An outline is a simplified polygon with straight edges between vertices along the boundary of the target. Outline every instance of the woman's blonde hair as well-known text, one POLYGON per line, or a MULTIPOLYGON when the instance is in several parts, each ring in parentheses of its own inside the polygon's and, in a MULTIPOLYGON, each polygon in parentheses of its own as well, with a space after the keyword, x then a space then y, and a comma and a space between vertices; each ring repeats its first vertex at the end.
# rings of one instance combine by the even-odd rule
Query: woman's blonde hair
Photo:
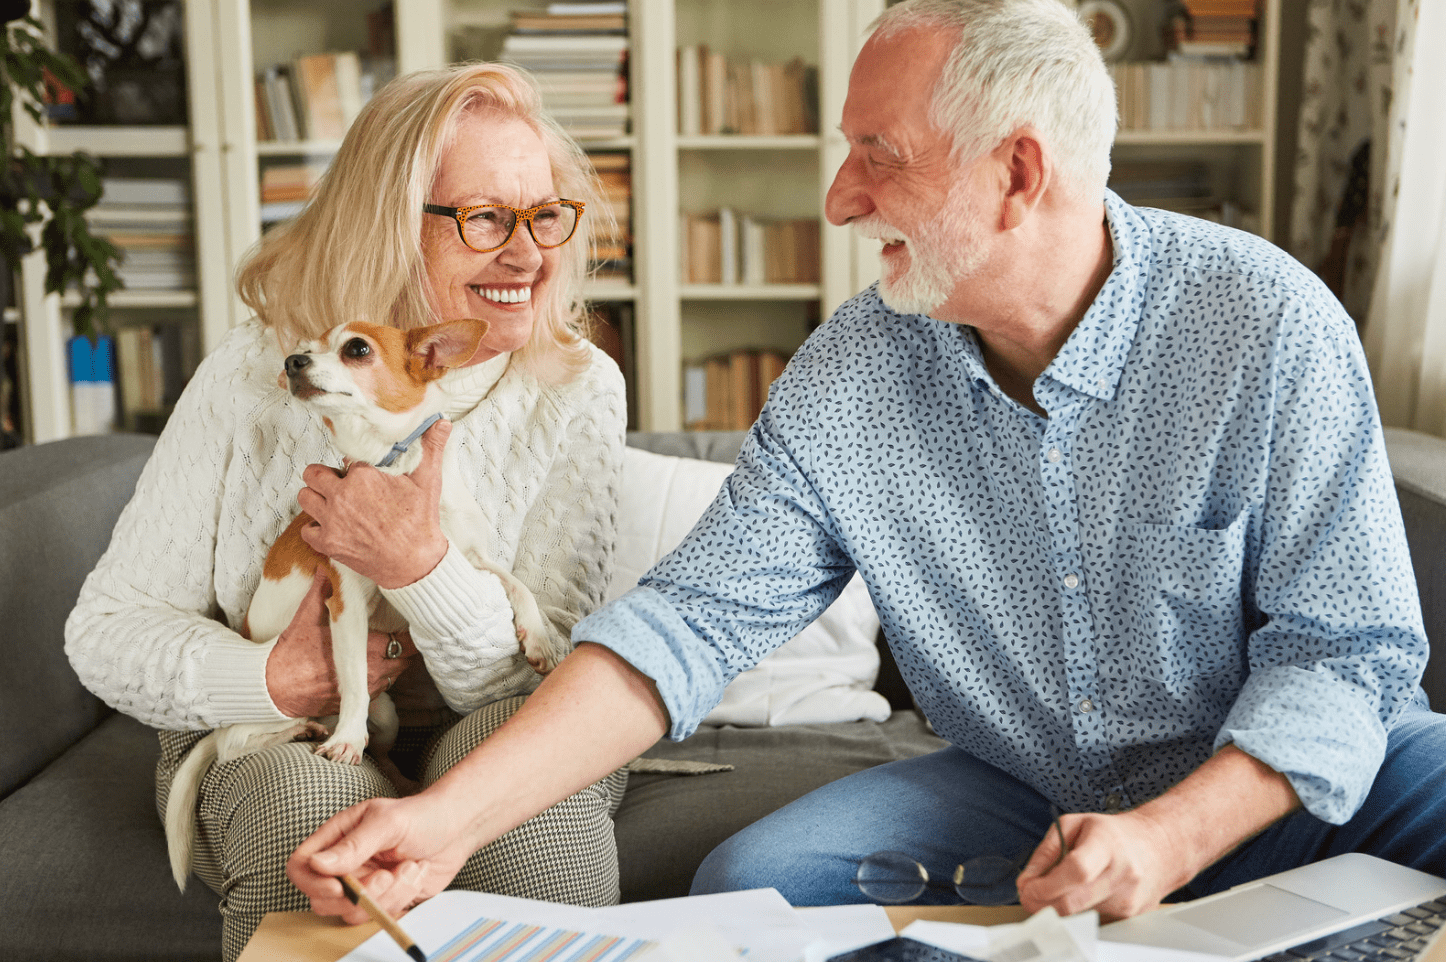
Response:
POLYGON ((588 364, 581 286, 587 270, 593 219, 603 213, 597 179, 583 151, 543 110, 536 84, 522 71, 503 64, 477 63, 409 73, 388 83, 363 107, 317 187, 313 199, 296 218, 269 231, 248 254, 236 278, 240 296, 264 324, 276 331, 284 347, 317 335, 343 321, 361 319, 406 329, 440 321, 431 306, 421 240, 424 211, 435 175, 454 138, 459 118, 470 111, 488 111, 524 121, 540 135, 549 157, 554 185, 560 197, 584 201, 588 208, 572 240, 560 250, 559 269, 535 308, 535 322, 530 341, 516 357, 546 381, 565 381, 588 364))

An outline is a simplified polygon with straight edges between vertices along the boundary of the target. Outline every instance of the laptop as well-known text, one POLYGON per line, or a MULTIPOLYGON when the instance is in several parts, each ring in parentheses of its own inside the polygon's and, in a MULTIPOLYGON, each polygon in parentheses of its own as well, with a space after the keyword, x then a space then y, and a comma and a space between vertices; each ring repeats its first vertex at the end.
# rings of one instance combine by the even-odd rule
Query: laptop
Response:
POLYGON ((1173 905, 1101 927, 1100 938, 1111 941, 1136 943, 1219 955, 1236 962, 1280 958, 1298 962, 1311 958, 1354 958, 1367 956, 1328 954, 1359 941, 1368 947, 1395 942, 1402 954, 1379 957, 1413 958, 1430 939, 1446 914, 1446 880, 1370 856, 1353 852, 1250 882, 1205 898, 1173 905))

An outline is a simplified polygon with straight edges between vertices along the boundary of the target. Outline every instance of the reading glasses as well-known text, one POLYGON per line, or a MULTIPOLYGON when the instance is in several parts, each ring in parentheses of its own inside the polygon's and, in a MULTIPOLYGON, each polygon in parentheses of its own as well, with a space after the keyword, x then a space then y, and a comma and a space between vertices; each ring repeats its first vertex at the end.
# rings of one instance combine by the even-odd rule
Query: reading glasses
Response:
MULTIPOLYGON (((933 878, 919 860, 901 852, 883 849, 861 859, 854 880, 862 894, 874 902, 889 904, 903 904, 919 898, 928 888, 951 890, 967 904, 987 906, 1011 904, 1018 901, 1016 880, 1032 853, 1029 849, 1015 860, 999 855, 984 855, 968 859, 958 865, 949 881, 933 878)), ((1060 853, 1055 862, 1056 867, 1069 852, 1057 808, 1052 808, 1052 825, 1059 837, 1060 853)))
POLYGON ((423 204, 423 212, 454 218, 461 239, 466 246, 478 252, 491 252, 507 246, 519 221, 525 222, 534 241, 540 248, 555 248, 566 244, 572 237, 585 208, 585 202, 562 199, 525 209, 502 205, 477 205, 458 208, 431 204, 423 204))

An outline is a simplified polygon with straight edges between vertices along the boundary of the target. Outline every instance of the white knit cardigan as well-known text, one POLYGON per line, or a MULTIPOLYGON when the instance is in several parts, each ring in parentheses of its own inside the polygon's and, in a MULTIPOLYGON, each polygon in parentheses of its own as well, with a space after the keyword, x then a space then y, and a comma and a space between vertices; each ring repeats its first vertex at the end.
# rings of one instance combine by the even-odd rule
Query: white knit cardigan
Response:
MULTIPOLYGON (((156 728, 199 729, 282 718, 266 691, 265 664, 275 640, 255 644, 237 634, 271 544, 296 513, 302 470, 311 463, 341 464, 323 424, 276 385, 283 358, 270 333, 254 320, 235 328, 201 365, 181 397, 95 570, 88 577, 66 626, 66 652, 84 684, 108 704, 156 728)), ((449 375, 454 454, 488 522, 484 550, 531 588, 558 637, 566 640, 574 623, 601 604, 610 577, 625 426, 624 383, 613 361, 594 348, 590 368, 563 386, 546 386, 502 357, 449 375)), ((462 713, 498 698, 534 689, 540 679, 519 653, 509 604, 497 576, 475 570, 454 547, 435 570, 412 585, 384 593, 407 621, 427 669, 446 703, 462 713)))

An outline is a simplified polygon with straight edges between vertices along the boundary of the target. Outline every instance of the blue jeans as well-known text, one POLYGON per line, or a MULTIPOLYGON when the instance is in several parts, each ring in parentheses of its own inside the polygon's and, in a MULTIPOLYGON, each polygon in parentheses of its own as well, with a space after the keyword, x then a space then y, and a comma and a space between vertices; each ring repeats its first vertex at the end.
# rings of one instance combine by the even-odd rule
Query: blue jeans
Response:
MULTIPOLYGON (((892 849, 914 855, 934 878, 947 878, 962 859, 991 854, 1013 858, 1034 849, 1051 824, 1050 801, 1022 782, 952 746, 925 756, 877 766, 825 785, 732 836, 708 855, 695 876, 692 894, 774 887, 796 906, 866 902, 852 880, 859 860, 875 850, 892 849)), ((1248 881, 1342 853, 1363 852, 1446 877, 1446 716, 1408 707, 1389 734, 1385 760, 1362 807, 1348 823, 1336 827, 1298 809, 1205 870, 1177 894, 1194 899, 1248 881)), ((956 902, 952 895, 929 889, 921 901, 956 902)))

